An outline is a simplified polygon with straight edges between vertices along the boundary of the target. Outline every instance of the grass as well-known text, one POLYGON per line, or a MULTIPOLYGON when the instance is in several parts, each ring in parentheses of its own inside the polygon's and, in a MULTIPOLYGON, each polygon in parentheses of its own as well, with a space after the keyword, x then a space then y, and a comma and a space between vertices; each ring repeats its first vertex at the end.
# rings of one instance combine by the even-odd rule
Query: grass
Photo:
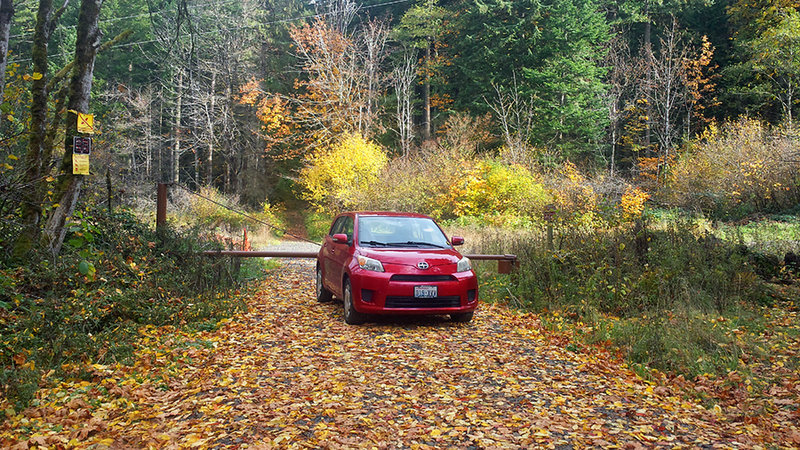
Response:
POLYGON ((752 221, 741 224, 723 224, 718 227, 715 234, 728 241, 741 243, 752 250, 782 258, 789 252, 800 253, 800 219, 794 216, 773 216, 752 221))
POLYGON ((239 203, 238 198, 227 196, 212 188, 202 187, 197 195, 181 189, 174 190, 168 206, 170 222, 177 228, 187 230, 196 229, 203 230, 203 235, 208 238, 225 241, 227 246, 241 248, 243 243, 245 231, 251 247, 255 249, 263 248, 275 243, 286 227, 285 211, 281 208, 265 204, 261 210, 253 211, 239 203))
POLYGON ((656 210, 651 213, 651 227, 658 229, 663 229, 677 222, 687 222, 695 233, 710 233, 719 238, 731 243, 744 245, 753 251, 782 258, 789 252, 800 253, 800 218, 796 215, 778 214, 754 216, 749 219, 744 219, 732 222, 722 222, 710 220, 700 215, 690 214, 677 210, 656 210))
POLYGON ((275 259, 259 258, 240 258, 239 279, 243 281, 255 280, 263 278, 265 272, 271 270, 281 267, 281 262, 275 259))

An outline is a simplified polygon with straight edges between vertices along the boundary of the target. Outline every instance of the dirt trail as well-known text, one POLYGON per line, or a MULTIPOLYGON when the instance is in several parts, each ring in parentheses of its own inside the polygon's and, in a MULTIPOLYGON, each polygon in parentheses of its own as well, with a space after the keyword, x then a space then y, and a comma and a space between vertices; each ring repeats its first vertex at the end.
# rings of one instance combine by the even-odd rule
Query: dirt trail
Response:
POLYGON ((274 271, 250 300, 250 311, 225 323, 217 330, 190 334, 167 328, 144 330, 135 367, 93 366, 93 382, 70 382, 40 390, 38 407, 27 410, 25 428, 0 427, 0 445, 33 444, 87 447, 97 444, 118 448, 140 447, 289 448, 509 448, 658 447, 753 446, 757 437, 754 430, 734 429, 714 414, 666 386, 648 385, 601 348, 575 352, 564 338, 543 330, 536 314, 518 315, 502 307, 481 306, 471 324, 454 324, 440 317, 384 319, 357 327, 343 324, 340 302, 317 304, 313 298, 312 271, 308 268, 274 271))

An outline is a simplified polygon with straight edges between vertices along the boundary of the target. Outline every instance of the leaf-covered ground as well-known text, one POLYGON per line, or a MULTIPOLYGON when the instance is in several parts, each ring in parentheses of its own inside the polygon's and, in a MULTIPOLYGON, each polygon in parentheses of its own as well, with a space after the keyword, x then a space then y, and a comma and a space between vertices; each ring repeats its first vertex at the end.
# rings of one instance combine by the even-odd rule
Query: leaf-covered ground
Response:
POLYGON ((518 314, 499 306, 482 306, 471 324, 454 324, 443 318, 394 318, 356 327, 343 324, 340 303, 317 304, 313 298, 311 270, 274 270, 249 302, 251 310, 208 332, 188 333, 169 328, 144 328, 134 366, 88 365, 91 381, 61 381, 39 390, 34 407, 13 414, 0 428, 0 447, 102 447, 121 448, 162 447, 353 448, 458 448, 707 447, 753 447, 763 444, 780 447, 799 445, 796 385, 784 386, 787 400, 770 417, 781 414, 781 421, 743 421, 723 412, 722 407, 704 408, 677 384, 644 382, 602 347, 576 349, 564 336, 543 330, 536 314, 518 314))

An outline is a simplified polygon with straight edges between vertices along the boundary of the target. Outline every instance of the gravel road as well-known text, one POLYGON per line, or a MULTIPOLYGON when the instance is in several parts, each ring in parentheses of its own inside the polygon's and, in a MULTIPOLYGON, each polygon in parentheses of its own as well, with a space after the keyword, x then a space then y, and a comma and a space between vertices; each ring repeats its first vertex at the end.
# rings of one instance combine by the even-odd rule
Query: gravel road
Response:
MULTIPOLYGON (((320 245, 304 241, 296 240, 283 240, 275 244, 267 246, 257 250, 264 251, 275 251, 298 252, 316 252, 320 249, 320 245)), ((315 259, 283 258, 282 261, 286 267, 294 267, 301 268, 314 267, 315 259)))

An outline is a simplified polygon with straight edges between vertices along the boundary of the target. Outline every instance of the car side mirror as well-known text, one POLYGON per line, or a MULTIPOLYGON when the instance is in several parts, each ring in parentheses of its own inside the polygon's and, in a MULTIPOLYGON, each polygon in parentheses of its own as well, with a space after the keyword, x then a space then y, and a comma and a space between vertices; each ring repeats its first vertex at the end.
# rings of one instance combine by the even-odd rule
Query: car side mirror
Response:
POLYGON ((459 246, 464 244, 464 238, 459 236, 455 236, 451 237, 451 244, 454 246, 459 246))
POLYGON ((332 236, 333 243, 346 244, 349 242, 347 235, 342 233, 337 233, 332 236))

